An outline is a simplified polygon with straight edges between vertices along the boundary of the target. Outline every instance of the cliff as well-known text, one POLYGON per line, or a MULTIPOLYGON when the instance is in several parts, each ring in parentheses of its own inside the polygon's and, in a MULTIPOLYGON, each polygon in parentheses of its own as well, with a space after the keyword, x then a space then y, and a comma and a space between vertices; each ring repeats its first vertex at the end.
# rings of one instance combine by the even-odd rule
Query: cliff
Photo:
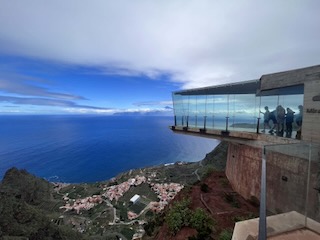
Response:
MULTIPOLYGON (((89 184, 76 184, 50 183, 23 170, 12 168, 7 171, 0 185, 0 239, 10 236, 16 239, 117 239, 132 239, 134 234, 142 234, 146 231, 144 239, 155 239, 158 227, 150 227, 154 222, 154 218, 159 219, 163 217, 163 213, 158 214, 151 206, 167 206, 167 197, 179 193, 173 201, 178 201, 186 197, 190 197, 190 208, 196 216, 206 218, 205 212, 223 211, 224 208, 240 216, 248 214, 248 209, 230 209, 230 203, 224 201, 226 194, 236 205, 239 201, 242 206, 247 206, 240 200, 234 200, 233 193, 224 174, 228 144, 222 142, 200 162, 180 162, 140 169, 131 170, 121 174, 112 180, 89 184), (141 201, 133 205, 130 200, 136 193, 140 196, 141 201), (218 202, 221 207, 217 210, 212 204, 218 202), (176 188, 185 187, 181 194, 176 188), (109 196, 116 196, 114 199, 109 196)), ((170 234, 164 222, 164 228, 159 232, 166 235, 157 235, 157 239, 169 239, 170 234)), ((189 231, 193 235, 198 232, 194 229, 184 229, 175 236, 186 236, 182 231, 189 231)), ((232 227, 233 221, 226 222, 219 223, 222 227, 232 227)), ((227 219, 232 218, 232 213, 227 219)))
POLYGON ((5 239, 9 236, 18 239, 82 239, 81 235, 67 228, 58 226, 52 223, 51 219, 49 217, 52 213, 51 209, 47 206, 54 202, 51 198, 51 194, 52 188, 51 184, 43 179, 38 178, 30 174, 24 170, 19 170, 15 168, 11 168, 6 173, 0 185, 0 238, 5 239))

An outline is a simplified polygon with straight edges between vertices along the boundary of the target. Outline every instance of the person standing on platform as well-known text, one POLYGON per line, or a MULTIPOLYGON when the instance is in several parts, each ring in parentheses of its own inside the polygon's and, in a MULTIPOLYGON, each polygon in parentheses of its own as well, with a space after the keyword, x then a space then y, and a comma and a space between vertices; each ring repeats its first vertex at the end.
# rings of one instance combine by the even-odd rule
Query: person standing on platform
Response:
POLYGON ((285 109, 280 105, 278 105, 276 109, 276 112, 277 124, 278 122, 277 127, 277 136, 279 136, 283 137, 284 133, 284 129, 285 113, 285 109))
POLYGON ((263 115, 264 113, 264 129, 262 130, 263 134, 267 128, 269 129, 271 128, 269 123, 270 117, 270 112, 268 106, 265 106, 265 112, 260 111, 263 115))
POLYGON ((291 138, 292 134, 292 125, 294 121, 294 114, 295 112, 293 110, 288 107, 287 110, 285 121, 286 123, 286 136, 287 138, 291 138))
POLYGON ((277 127, 278 125, 276 117, 276 110, 273 110, 273 111, 269 113, 269 121, 271 120, 273 125, 271 129, 270 128, 269 133, 273 135, 274 131, 274 129, 275 129, 279 128, 277 127))

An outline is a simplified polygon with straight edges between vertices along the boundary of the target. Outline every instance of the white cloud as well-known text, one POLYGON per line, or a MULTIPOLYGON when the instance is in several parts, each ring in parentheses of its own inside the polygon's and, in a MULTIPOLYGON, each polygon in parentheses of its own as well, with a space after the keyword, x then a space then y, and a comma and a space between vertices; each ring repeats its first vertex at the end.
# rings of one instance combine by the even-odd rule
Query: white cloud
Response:
POLYGON ((139 107, 142 106, 158 106, 156 105, 161 106, 171 106, 173 105, 172 101, 147 101, 143 102, 137 102, 132 104, 139 107))
POLYGON ((157 1, 139 0, 135 1, 125 0, 110 1, 106 0, 84 1, 72 0, 67 1, 61 0, 50 1, 32 0, 25 1, 12 0, 1 1, 0 16, 0 53, 5 54, 21 55, 71 64, 99 67, 105 73, 132 75, 144 74, 151 77, 156 77, 164 73, 172 75, 172 80, 181 84, 184 88, 205 86, 223 82, 246 80, 257 78, 266 73, 319 64, 320 54, 318 25, 320 21, 320 2, 316 0, 269 1, 251 0, 234 1, 192 0, 171 0, 157 1))
POLYGON ((55 92, 48 90, 48 84, 45 80, 26 76, 17 74, 6 74, 0 71, 0 92, 29 96, 36 96, 54 98, 58 99, 71 100, 85 100, 85 98, 81 96, 71 94, 55 92), (38 86, 39 83, 46 86, 38 86))
POLYGON ((72 101, 57 99, 44 98, 30 97, 22 97, 2 96, 0 94, 0 103, 8 103, 20 105, 24 105, 45 106, 62 107, 75 108, 84 109, 100 111, 108 111, 112 109, 113 108, 104 108, 92 106, 78 104, 72 101))
POLYGON ((73 107, 69 108, 64 108, 63 111, 67 113, 76 114, 96 114, 111 115, 115 114, 126 115, 134 114, 145 115, 155 115, 153 114, 162 115, 172 115, 172 109, 168 108, 140 108, 120 109, 104 109, 84 108, 80 108, 82 107, 76 108, 73 107))

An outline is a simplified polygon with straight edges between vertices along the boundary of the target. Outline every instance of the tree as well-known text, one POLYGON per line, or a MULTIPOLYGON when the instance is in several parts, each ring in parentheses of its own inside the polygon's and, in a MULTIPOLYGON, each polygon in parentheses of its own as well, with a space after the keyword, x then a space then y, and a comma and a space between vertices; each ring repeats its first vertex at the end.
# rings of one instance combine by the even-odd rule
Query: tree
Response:
POLYGON ((167 223, 170 230, 173 234, 176 234, 183 226, 187 226, 190 224, 190 220, 191 210, 189 209, 190 201, 189 199, 183 199, 182 201, 174 203, 172 207, 169 211, 166 217, 166 223, 167 223))
POLYGON ((212 230, 212 227, 214 223, 213 219, 202 209, 201 208, 197 208, 193 213, 191 217, 190 222, 191 227, 196 229, 198 233, 198 239, 203 239, 211 234, 212 230))

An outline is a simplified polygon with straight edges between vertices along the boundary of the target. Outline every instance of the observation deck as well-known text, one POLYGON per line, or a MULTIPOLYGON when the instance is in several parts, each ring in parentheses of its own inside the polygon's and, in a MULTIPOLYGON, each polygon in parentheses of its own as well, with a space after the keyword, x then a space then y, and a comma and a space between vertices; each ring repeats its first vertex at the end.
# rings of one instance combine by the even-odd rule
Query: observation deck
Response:
POLYGON ((253 239, 289 239, 282 236, 290 231, 296 231, 293 236, 315 234, 315 239, 319 239, 320 233, 320 169, 319 165, 320 157, 320 65, 304 68, 263 75, 258 79, 215 86, 178 91, 172 93, 174 112, 174 125, 170 127, 173 132, 228 141, 229 145, 226 168, 226 174, 234 190, 247 199, 258 199, 260 203, 260 214, 259 219, 248 221, 235 231, 232 240, 245 239, 249 236, 253 239), (266 217, 267 210, 272 217, 266 217), (289 219, 288 225, 283 219, 289 219), (296 216, 297 221, 290 221, 296 216))

